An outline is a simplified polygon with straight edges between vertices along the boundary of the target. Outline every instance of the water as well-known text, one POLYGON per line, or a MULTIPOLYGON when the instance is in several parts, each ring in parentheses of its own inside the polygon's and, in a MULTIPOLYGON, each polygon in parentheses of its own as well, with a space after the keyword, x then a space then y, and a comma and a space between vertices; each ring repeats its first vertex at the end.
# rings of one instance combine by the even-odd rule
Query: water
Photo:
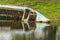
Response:
POLYGON ((32 22, 34 23, 30 23, 16 22, 0 22, 0 40, 60 40, 60 27, 54 26, 56 25, 51 26, 50 24, 44 23, 36 23, 32 22))

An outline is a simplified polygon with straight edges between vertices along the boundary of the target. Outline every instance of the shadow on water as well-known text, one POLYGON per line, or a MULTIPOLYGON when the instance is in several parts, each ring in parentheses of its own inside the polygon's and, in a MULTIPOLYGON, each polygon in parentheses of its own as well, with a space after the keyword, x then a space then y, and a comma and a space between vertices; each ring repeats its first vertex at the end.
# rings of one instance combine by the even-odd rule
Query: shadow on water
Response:
POLYGON ((33 23, 35 22, 31 23, 30 21, 30 23, 16 22, 10 23, 12 22, 0 22, 0 40, 59 40, 60 38, 59 39, 60 35, 59 36, 60 32, 59 30, 60 30, 60 28, 59 28, 56 26, 50 26, 50 24, 44 23, 33 23))

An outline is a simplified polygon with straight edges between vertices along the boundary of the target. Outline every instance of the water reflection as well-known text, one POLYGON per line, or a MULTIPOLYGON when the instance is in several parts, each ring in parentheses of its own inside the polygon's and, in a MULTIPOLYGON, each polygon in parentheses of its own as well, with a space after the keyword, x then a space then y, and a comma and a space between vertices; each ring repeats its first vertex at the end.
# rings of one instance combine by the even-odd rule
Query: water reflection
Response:
POLYGON ((56 35, 57 27, 55 26, 51 27, 51 25, 48 29, 48 40, 56 40, 56 35))
POLYGON ((60 40, 60 26, 59 25, 56 35, 57 33, 56 37, 56 40, 60 40))
POLYGON ((16 22, 10 23, 12 22, 2 22, 4 23, 0 22, 0 40, 58 40, 58 36, 59 30, 56 29, 59 29, 55 26, 50 26, 50 24, 44 23, 33 23, 35 22, 31 23, 30 21, 30 23, 16 22))
POLYGON ((47 29, 46 29, 49 25, 50 24, 42 23, 36 23, 36 28, 34 33, 35 35, 36 40, 44 40, 44 38, 47 33, 47 29))

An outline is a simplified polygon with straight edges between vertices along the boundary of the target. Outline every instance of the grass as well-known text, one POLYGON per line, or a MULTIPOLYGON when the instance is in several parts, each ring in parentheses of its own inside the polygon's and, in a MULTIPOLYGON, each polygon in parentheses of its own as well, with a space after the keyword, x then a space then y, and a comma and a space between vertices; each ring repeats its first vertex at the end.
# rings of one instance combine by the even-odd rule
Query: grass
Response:
POLYGON ((23 6, 23 3, 25 3, 26 2, 29 5, 29 7, 38 11, 48 18, 52 20, 55 21, 55 19, 60 19, 60 0, 48 0, 48 1, 43 1, 41 0, 41 1, 38 1, 38 0, 34 1, 34 0, 0 0, 0 4, 6 4, 6 5, 18 5, 18 6, 23 6), (42 1, 42 2, 41 2, 42 1))
POLYGON ((46 2, 36 2, 29 0, 0 0, 0 4, 12 5, 16 5, 21 6, 25 1, 29 6, 30 7, 40 12, 47 17, 51 19, 55 18, 59 18, 60 20, 59 16, 60 18, 60 4, 58 0, 57 1, 56 3, 56 1, 46 2))

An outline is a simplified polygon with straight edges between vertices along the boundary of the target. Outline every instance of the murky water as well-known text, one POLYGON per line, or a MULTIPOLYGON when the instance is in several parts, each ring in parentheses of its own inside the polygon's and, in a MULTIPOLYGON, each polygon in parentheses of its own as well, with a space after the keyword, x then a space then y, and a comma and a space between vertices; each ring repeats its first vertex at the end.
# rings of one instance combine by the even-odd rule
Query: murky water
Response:
POLYGON ((16 22, 11 23, 13 22, 0 22, 0 40, 60 40, 60 27, 54 26, 50 26, 50 24, 44 23, 30 23, 16 22))

